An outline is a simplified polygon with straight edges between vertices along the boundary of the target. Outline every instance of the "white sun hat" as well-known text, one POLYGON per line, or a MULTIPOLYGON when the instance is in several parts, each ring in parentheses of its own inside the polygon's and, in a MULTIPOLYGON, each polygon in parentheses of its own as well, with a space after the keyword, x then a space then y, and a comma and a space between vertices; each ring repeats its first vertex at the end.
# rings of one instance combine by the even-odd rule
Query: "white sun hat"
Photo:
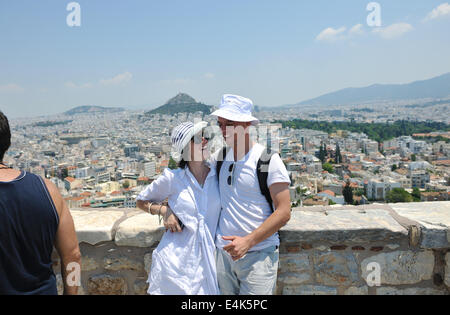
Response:
POLYGON ((254 125, 260 121, 252 115, 253 105, 252 100, 241 96, 229 94, 223 95, 219 109, 212 113, 211 115, 221 117, 231 121, 240 122, 252 122, 254 125))
POLYGON ((172 147, 172 151, 171 153, 172 157, 177 163, 181 161, 182 157, 183 150, 189 143, 194 136, 209 124, 206 122, 202 121, 194 125, 192 122, 186 122, 179 125, 173 129, 171 137, 172 147))

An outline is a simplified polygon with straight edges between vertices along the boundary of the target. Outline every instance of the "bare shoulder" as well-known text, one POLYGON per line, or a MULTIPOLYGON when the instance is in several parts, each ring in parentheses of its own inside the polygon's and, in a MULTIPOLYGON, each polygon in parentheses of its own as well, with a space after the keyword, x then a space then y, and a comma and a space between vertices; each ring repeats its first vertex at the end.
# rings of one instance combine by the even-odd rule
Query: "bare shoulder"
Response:
POLYGON ((54 183, 48 179, 44 178, 44 182, 47 188, 52 196, 53 197, 54 195, 58 195, 60 194, 58 189, 54 183))
POLYGON ((56 185, 51 181, 47 179, 44 179, 44 182, 57 209, 58 214, 61 214, 62 209, 63 211, 63 206, 62 204, 63 200, 60 192, 56 185))

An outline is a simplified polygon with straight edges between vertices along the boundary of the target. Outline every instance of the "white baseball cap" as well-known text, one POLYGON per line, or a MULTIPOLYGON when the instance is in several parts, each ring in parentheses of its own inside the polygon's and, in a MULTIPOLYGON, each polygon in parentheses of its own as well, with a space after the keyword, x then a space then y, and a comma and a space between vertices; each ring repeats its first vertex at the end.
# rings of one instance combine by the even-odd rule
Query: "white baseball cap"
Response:
POLYGON ((252 115, 253 106, 253 102, 249 99, 241 96, 229 94, 223 95, 219 109, 213 112, 211 115, 221 117, 231 121, 240 122, 252 122, 254 125, 260 121, 252 115))
POLYGON ((184 148, 186 147, 194 136, 209 124, 206 122, 202 121, 194 125, 192 122, 186 122, 179 125, 173 129, 171 137, 172 147, 172 151, 171 153, 172 157, 177 163, 181 161, 184 148))

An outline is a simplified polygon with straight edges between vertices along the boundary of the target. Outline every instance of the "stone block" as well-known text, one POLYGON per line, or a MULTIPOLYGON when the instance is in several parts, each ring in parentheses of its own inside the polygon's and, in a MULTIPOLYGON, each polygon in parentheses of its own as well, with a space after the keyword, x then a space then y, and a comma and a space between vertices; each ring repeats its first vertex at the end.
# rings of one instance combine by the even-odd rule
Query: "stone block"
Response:
POLYGON ((391 250, 395 250, 399 248, 401 246, 397 244, 389 244, 385 246, 387 247, 387 248, 391 250))
POLYGON ((106 274, 102 274, 98 275, 92 276, 88 279, 88 295, 123 295, 127 294, 127 285, 125 279, 121 277, 117 277, 106 274))
POLYGON ((138 279, 134 284, 134 294, 137 295, 147 295, 148 285, 148 283, 143 279, 138 279))
POLYGON ((445 259, 446 263, 445 272, 445 279, 444 281, 446 286, 450 287, 450 252, 446 254, 445 259))
POLYGON ((164 227, 159 225, 158 216, 153 216, 147 213, 143 213, 127 219, 118 226, 115 238, 116 245, 121 246, 131 246, 144 248, 145 247, 150 247, 156 243, 159 242, 165 230, 164 227))
POLYGON ((395 204, 390 205, 395 212, 399 214, 399 215, 408 219, 419 223, 421 227, 421 238, 420 247, 427 249, 450 248, 450 240, 448 235, 450 228, 450 202, 444 202, 403 203, 395 204))
POLYGON ((306 283, 312 279, 312 273, 313 269, 309 259, 309 254, 289 254, 280 256, 279 271, 279 281, 283 283, 287 283, 292 284, 296 283, 299 284, 306 283))
POLYGON ((424 280, 429 280, 432 278, 434 265, 434 256, 432 251, 415 252, 409 251, 394 251, 396 252, 382 253, 364 259, 361 264, 361 270, 362 278, 367 281, 368 275, 374 272, 371 270, 367 270, 367 266, 372 263, 377 263, 379 267, 381 284, 395 285, 410 284, 418 283, 424 280))
POLYGON ((87 243, 93 245, 106 241, 110 241, 114 239, 114 227, 117 221, 124 216, 124 212, 119 210, 112 211, 88 210, 78 211, 80 210, 72 210, 71 212, 76 230, 78 241, 87 243))
POLYGON ((144 270, 144 264, 141 262, 130 258, 126 256, 113 254, 114 255, 109 255, 105 257, 103 261, 105 270, 117 271, 122 270, 130 270, 138 272, 143 272, 144 270))
POLYGON ((408 231, 393 218, 388 210, 380 209, 369 209, 362 211, 357 209, 353 210, 341 209, 343 210, 327 210, 327 212, 303 210, 293 211, 289 223, 280 230, 280 237, 282 242, 306 242, 310 243, 319 242, 328 242, 338 245, 357 245, 363 243, 376 243, 382 241, 390 241, 407 239, 408 231))
POLYGON ((332 287, 322 286, 311 285, 289 286, 290 285, 283 287, 283 291, 282 294, 285 295, 337 295, 337 289, 332 287))
POLYGON ((314 271, 317 283, 325 285, 338 286, 346 286, 354 284, 358 281, 358 266, 355 257, 350 253, 328 252, 330 253, 320 254, 316 253, 313 257, 314 265, 314 271))
POLYGON ((351 287, 345 290, 344 295, 368 295, 368 288, 367 286, 363 286, 361 287, 351 287))
POLYGON ((444 295, 446 291, 429 288, 414 288, 400 289, 392 287, 383 287, 381 288, 377 288, 376 290, 376 294, 379 295, 444 295))
POLYGON ((278 274, 277 283, 282 284, 291 284, 289 285, 296 284, 302 284, 311 283, 312 278, 311 274, 305 273, 293 273, 290 272, 286 273, 282 273, 278 274))
POLYGON ((88 256, 82 256, 81 269, 81 271, 90 271, 95 270, 99 268, 99 264, 97 263, 95 259, 88 256))
POLYGON ((152 260, 152 253, 147 253, 149 254, 145 254, 144 259, 144 268, 148 276, 151 270, 152 260))

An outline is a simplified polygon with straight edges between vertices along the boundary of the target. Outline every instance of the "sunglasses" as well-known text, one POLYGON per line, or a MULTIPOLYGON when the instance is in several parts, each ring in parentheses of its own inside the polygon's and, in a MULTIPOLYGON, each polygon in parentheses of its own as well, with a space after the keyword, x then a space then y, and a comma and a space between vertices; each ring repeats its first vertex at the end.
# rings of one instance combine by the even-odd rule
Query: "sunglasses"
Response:
POLYGON ((202 136, 198 135, 196 135, 192 138, 192 142, 193 140, 195 144, 201 144, 203 141, 203 139, 207 141, 208 141, 212 138, 204 134, 200 135, 202 136))

